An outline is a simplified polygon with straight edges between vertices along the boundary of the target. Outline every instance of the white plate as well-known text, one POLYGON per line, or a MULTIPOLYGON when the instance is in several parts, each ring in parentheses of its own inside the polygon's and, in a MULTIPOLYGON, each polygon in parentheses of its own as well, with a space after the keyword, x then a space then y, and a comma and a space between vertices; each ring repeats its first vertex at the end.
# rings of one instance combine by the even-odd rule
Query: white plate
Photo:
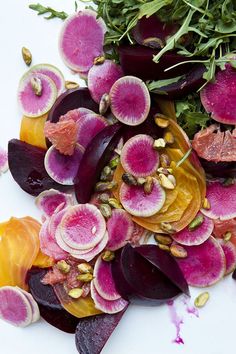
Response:
MULTIPOLYGON (((181 335, 185 344, 178 344, 171 342, 176 336, 176 330, 174 326, 167 306, 153 307, 143 307, 131 306, 121 321, 118 327, 103 350, 103 354, 201 354, 212 354, 235 353, 235 326, 236 306, 236 282, 229 276, 218 284, 210 289, 210 300, 204 309, 199 310, 199 318, 188 313, 182 299, 178 300, 175 305, 176 311, 183 320, 181 327, 181 335)), ((22 74, 27 69, 21 57, 21 47, 26 46, 33 52, 33 64, 47 62, 56 65, 63 71, 67 80, 78 80, 78 76, 73 76, 61 61, 58 51, 57 43, 62 21, 58 19, 47 21, 27 8, 31 1, 23 0, 1 1, 0 22, 0 133, 0 145, 5 148, 9 139, 18 137, 21 117, 16 101, 17 85, 22 74)), ((77 354, 74 344, 74 336, 66 334, 50 326, 43 320, 25 329, 18 329, 0 321, 0 353, 5 354, 52 354, 77 354)), ((0 221, 6 220, 13 215, 19 217, 27 215, 39 218, 39 215, 35 207, 33 198, 23 192, 13 180, 9 172, 0 177, 0 221)), ((46 0, 41 3, 69 13, 74 11, 74 0, 46 0)), ((195 296, 200 293, 201 289, 191 289, 192 299, 190 300, 189 307, 193 302, 195 296)))

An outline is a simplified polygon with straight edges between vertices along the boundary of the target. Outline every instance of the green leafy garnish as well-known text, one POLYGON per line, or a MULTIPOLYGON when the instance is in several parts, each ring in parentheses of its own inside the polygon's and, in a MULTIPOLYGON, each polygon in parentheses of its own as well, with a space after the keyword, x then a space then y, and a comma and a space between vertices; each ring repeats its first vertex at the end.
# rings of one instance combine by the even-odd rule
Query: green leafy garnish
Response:
POLYGON ((49 20, 55 18, 59 18, 63 20, 65 20, 68 16, 68 14, 66 12, 62 11, 57 11, 53 9, 50 7, 45 7, 38 3, 39 4, 30 4, 29 7, 31 9, 39 13, 37 14, 40 15, 49 14, 48 16, 44 16, 45 19, 49 20))

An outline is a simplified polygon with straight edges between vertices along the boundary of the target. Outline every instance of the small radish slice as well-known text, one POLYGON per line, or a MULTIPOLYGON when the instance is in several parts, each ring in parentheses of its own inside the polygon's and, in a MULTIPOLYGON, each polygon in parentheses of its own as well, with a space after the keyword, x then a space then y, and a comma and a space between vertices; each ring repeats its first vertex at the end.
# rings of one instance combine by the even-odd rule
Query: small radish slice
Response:
POLYGON ((218 241, 222 248, 224 252, 226 261, 226 268, 225 275, 227 275, 234 271, 236 267, 236 249, 235 245, 232 242, 228 241, 224 241, 223 239, 219 239, 216 241, 218 241))
POLYGON ((56 67, 50 64, 39 64, 32 66, 28 73, 35 74, 40 73, 45 75, 49 77, 55 84, 59 95, 64 91, 65 86, 65 82, 64 77, 61 71, 56 67))
POLYGON ((59 48, 62 58, 67 66, 72 70, 83 73, 89 70, 93 65, 94 59, 103 53, 104 36, 106 31, 106 26, 102 18, 97 19, 97 12, 87 9, 86 10, 80 11, 67 18, 62 29, 59 42, 59 48))
POLYGON ((201 211, 202 213, 212 219, 228 220, 236 217, 236 197, 235 199, 236 191, 236 183, 228 186, 225 186, 219 182, 215 181, 208 184, 207 189, 206 196, 209 201, 210 205, 210 210, 202 209, 201 211))
POLYGON ((94 278, 93 282, 96 289, 99 294, 103 299, 111 301, 119 299, 121 297, 119 293, 117 292, 112 274, 111 267, 111 262, 106 262, 102 260, 101 256, 97 258, 94 268, 94 278))
POLYGON ((32 295, 28 292, 22 289, 17 287, 21 293, 25 296, 29 303, 32 311, 32 323, 33 323, 37 322, 40 318, 40 313, 39 308, 37 303, 34 299, 32 295))
POLYGON ((65 121, 72 120, 77 123, 79 123, 82 117, 86 116, 88 114, 94 113, 94 112, 86 108, 80 107, 82 108, 74 109, 69 111, 65 114, 60 117, 59 120, 60 121, 65 121))
POLYGON ((88 88, 91 94, 91 95, 95 102, 99 103, 103 95, 110 92, 111 88, 116 81, 123 76, 123 73, 122 68, 111 60, 105 60, 104 64, 98 65, 93 65, 88 74, 88 88))
POLYGON ((224 276, 226 267, 226 263, 224 253, 221 246, 215 238, 211 236, 211 237, 202 244, 197 246, 185 246, 188 256, 182 259, 176 258, 177 261, 181 269, 188 284, 192 286, 199 287, 206 287, 214 284, 220 280, 224 276))
POLYGON ((142 80, 136 77, 132 76, 124 76, 115 82, 111 89, 110 93, 111 105, 111 110, 114 115, 119 121, 123 123, 131 126, 135 126, 140 124, 145 121, 148 116, 150 109, 150 95, 148 90, 146 86, 142 80))
POLYGON ((124 183, 122 183, 119 194, 120 200, 125 210, 129 212, 130 214, 135 216, 146 217, 151 216, 157 213, 163 206, 165 201, 166 195, 164 190, 156 179, 153 179, 153 186, 152 190, 150 194, 146 194, 142 186, 130 186, 124 183))
POLYGON ((236 96, 236 70, 230 64, 226 64, 225 69, 217 72, 214 82, 208 83, 205 87, 200 93, 201 101, 204 107, 208 113, 211 113, 211 117, 218 122, 235 125, 236 123, 236 108, 235 104, 236 96))
POLYGON ((94 205, 88 204, 80 204, 70 208, 70 209, 63 217, 59 227, 62 237, 65 243, 67 243, 70 247, 83 250, 88 249, 98 244, 104 236, 106 229, 106 223, 104 218, 101 213, 94 205))
POLYGON ((50 147, 46 153, 44 162, 45 168, 49 176, 55 181, 63 185, 74 185, 74 179, 77 173, 80 162, 84 153, 84 149, 81 145, 77 144, 74 152, 72 156, 60 154, 57 149, 53 146, 50 147))
POLYGON ((159 155, 157 151, 153 149, 154 140, 151 136, 144 134, 138 134, 127 141, 124 146, 121 153, 121 162, 122 166, 126 172, 130 173, 136 177, 144 177, 152 175, 158 167, 159 163, 159 155))
POLYGON ((0 288, 0 318, 13 325, 19 327, 25 327, 32 323, 32 310, 29 302, 25 295, 16 287, 8 286, 4 286, 0 288))
POLYGON ((53 214, 61 204, 63 204, 63 208, 74 204, 74 199, 72 195, 60 192, 54 189, 49 189, 51 190, 44 191, 37 196, 35 200, 35 203, 39 210, 42 212, 45 217, 49 217, 53 215, 53 214))
POLYGON ((18 101, 23 114, 27 116, 32 118, 41 116, 48 112, 54 103, 57 97, 57 91, 56 87, 54 83, 48 76, 38 73, 39 74, 24 75, 20 81, 18 89, 18 101), (42 94, 39 96, 36 95, 32 88, 31 79, 35 77, 41 81, 42 87, 42 94))
POLYGON ((7 151, 6 151, 0 147, 0 176, 1 174, 1 173, 5 173, 8 169, 8 156, 7 151))
POLYGON ((93 280, 91 283, 91 296, 94 301, 95 305, 96 308, 104 312, 109 314, 113 314, 119 312, 123 310, 128 306, 128 302, 120 297, 119 299, 110 301, 105 299, 99 295, 98 291, 97 291, 93 280))
MULTIPOLYGON (((173 239, 180 244, 188 246, 192 246, 199 245, 206 241, 211 235, 213 231, 214 225, 214 224, 213 220, 209 219, 208 217, 204 217, 204 219, 201 225, 194 230, 190 231, 188 226, 181 231, 177 233, 172 235, 173 239)), ((202 216, 202 212, 199 212, 196 217, 201 216, 202 216)))
POLYGON ((108 241, 106 248, 113 251, 118 250, 118 249, 123 247, 131 238, 133 234, 134 228, 134 224, 130 216, 125 210, 121 209, 114 209, 112 212, 112 216, 108 219, 107 224, 107 228, 109 240, 108 241))
POLYGON ((94 113, 90 113, 92 114, 87 114, 82 117, 80 121, 78 129, 77 141, 82 147, 86 148, 92 139, 101 131, 107 126, 108 126, 108 123, 106 119, 94 113))
POLYGON ((84 252, 80 254, 76 252, 76 253, 71 252, 70 254, 75 258, 89 262, 95 258, 99 253, 103 251, 107 244, 108 240, 108 234, 106 231, 105 234, 103 238, 93 249, 89 250, 85 253, 84 252))

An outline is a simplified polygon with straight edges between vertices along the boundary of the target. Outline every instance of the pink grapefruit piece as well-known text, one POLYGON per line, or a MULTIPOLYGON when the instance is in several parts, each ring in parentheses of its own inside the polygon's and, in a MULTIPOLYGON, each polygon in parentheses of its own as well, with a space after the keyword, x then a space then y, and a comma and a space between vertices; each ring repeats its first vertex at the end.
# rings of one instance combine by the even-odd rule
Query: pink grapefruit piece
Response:
POLYGON ((146 177, 151 175, 157 170, 159 163, 159 155, 157 151, 153 149, 154 140, 151 136, 144 134, 138 134, 128 140, 124 145, 121 151, 121 164, 125 171, 131 174, 136 177, 146 177))
MULTIPOLYGON (((214 224, 213 220, 205 216, 203 221, 202 224, 195 229, 194 230, 190 230, 188 226, 181 231, 172 235, 171 235, 174 240, 180 244, 188 246, 192 246, 199 245, 205 242, 211 235, 213 231, 214 225, 214 224)), ((196 217, 201 216, 202 216, 202 212, 199 212, 196 217)))
POLYGON ((209 201, 210 205, 210 210, 202 209, 201 213, 212 219, 228 220, 236 217, 236 197, 235 199, 236 191, 236 183, 226 186, 221 183, 217 181, 213 181, 208 183, 207 189, 206 196, 209 201))
POLYGON ((103 53, 104 36, 106 31, 106 25, 102 18, 97 18, 97 13, 87 8, 86 10, 80 11, 68 17, 64 24, 60 35, 59 44, 59 49, 63 60, 68 67, 74 71, 83 73, 88 71, 93 65, 94 59, 103 53))
POLYGON ((7 151, 6 151, 0 147, 0 176, 1 174, 1 173, 5 173, 8 169, 8 155, 7 151))
POLYGON ((120 200, 125 210, 134 216, 145 217, 151 216, 155 214, 160 211, 164 204, 166 197, 165 191, 164 190, 156 179, 153 179, 153 186, 152 190, 150 194, 145 194, 143 186, 130 186, 124 183, 122 183, 119 194, 120 200))
POLYGON ((59 206, 63 204, 63 208, 74 204, 74 200, 73 195, 60 192, 54 189, 52 189, 44 191, 37 196, 35 200, 35 203, 38 208, 43 214, 46 218, 52 216, 59 206))
POLYGON ((121 122, 127 125, 134 126, 138 125, 144 122, 148 116, 150 109, 150 95, 146 85, 142 80, 136 77, 132 76, 124 76, 116 81, 110 90, 111 110, 114 116, 121 122))
POLYGON ((68 121, 72 120, 76 123, 79 123, 82 117, 83 117, 88 114, 94 113, 94 112, 86 108, 81 107, 79 108, 68 111, 65 115, 62 115, 59 119, 59 121, 68 121))
POLYGON ((92 114, 87 114, 82 117, 79 124, 78 128, 77 141, 80 145, 86 148, 93 138, 109 124, 105 118, 94 113, 90 113, 92 114))
POLYGON ((218 242, 214 237, 210 236, 210 238, 200 245, 196 246, 185 246, 187 253, 187 257, 182 259, 176 258, 177 261, 180 268, 181 269, 186 280, 189 285, 197 287, 205 287, 213 285, 217 282, 224 276, 226 268, 226 262, 224 253, 222 248, 218 242))
POLYGON ((231 273, 235 270, 236 266, 236 248, 234 244, 230 241, 224 241, 223 239, 219 239, 216 241, 218 241, 222 248, 224 252, 226 261, 226 268, 225 275, 227 275, 231 273))

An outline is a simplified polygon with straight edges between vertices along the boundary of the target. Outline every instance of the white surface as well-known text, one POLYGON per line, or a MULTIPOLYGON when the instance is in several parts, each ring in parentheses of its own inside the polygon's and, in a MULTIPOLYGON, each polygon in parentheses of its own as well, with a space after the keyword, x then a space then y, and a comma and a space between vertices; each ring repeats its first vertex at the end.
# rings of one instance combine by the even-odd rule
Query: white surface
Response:
MULTIPOLYGON (((181 328, 181 334, 185 344, 180 346, 171 342, 175 337, 175 327, 171 322, 167 306, 155 307, 142 307, 130 306, 119 326, 113 334, 102 353, 105 354, 139 354, 143 353, 152 354, 228 354, 235 353, 236 282, 229 277, 210 289, 210 300, 206 307, 200 310, 200 318, 188 315, 180 299, 176 304, 177 312, 184 316, 184 323, 181 328)), ((31 49, 33 56, 33 64, 47 62, 56 65, 64 72, 66 79, 77 80, 64 65, 60 59, 57 47, 58 35, 62 22, 58 19, 47 21, 37 15, 26 6, 32 2, 25 0, 10 0, 1 2, 0 21, 0 83, 0 145, 5 148, 9 139, 18 137, 21 116, 16 103, 16 92, 19 79, 26 69, 21 57, 21 47, 25 46, 31 49)), ((0 353, 5 354, 77 354, 74 344, 74 336, 65 334, 42 321, 24 329, 18 329, 0 321, 0 353)), ((27 215, 39 217, 33 198, 24 193, 12 179, 10 173, 0 176, 0 221, 4 221, 13 215, 19 217, 27 215)), ((70 12, 74 12, 74 0, 42 0, 43 4, 70 12)), ((192 303, 196 295, 200 293, 200 289, 192 289, 192 303)))

